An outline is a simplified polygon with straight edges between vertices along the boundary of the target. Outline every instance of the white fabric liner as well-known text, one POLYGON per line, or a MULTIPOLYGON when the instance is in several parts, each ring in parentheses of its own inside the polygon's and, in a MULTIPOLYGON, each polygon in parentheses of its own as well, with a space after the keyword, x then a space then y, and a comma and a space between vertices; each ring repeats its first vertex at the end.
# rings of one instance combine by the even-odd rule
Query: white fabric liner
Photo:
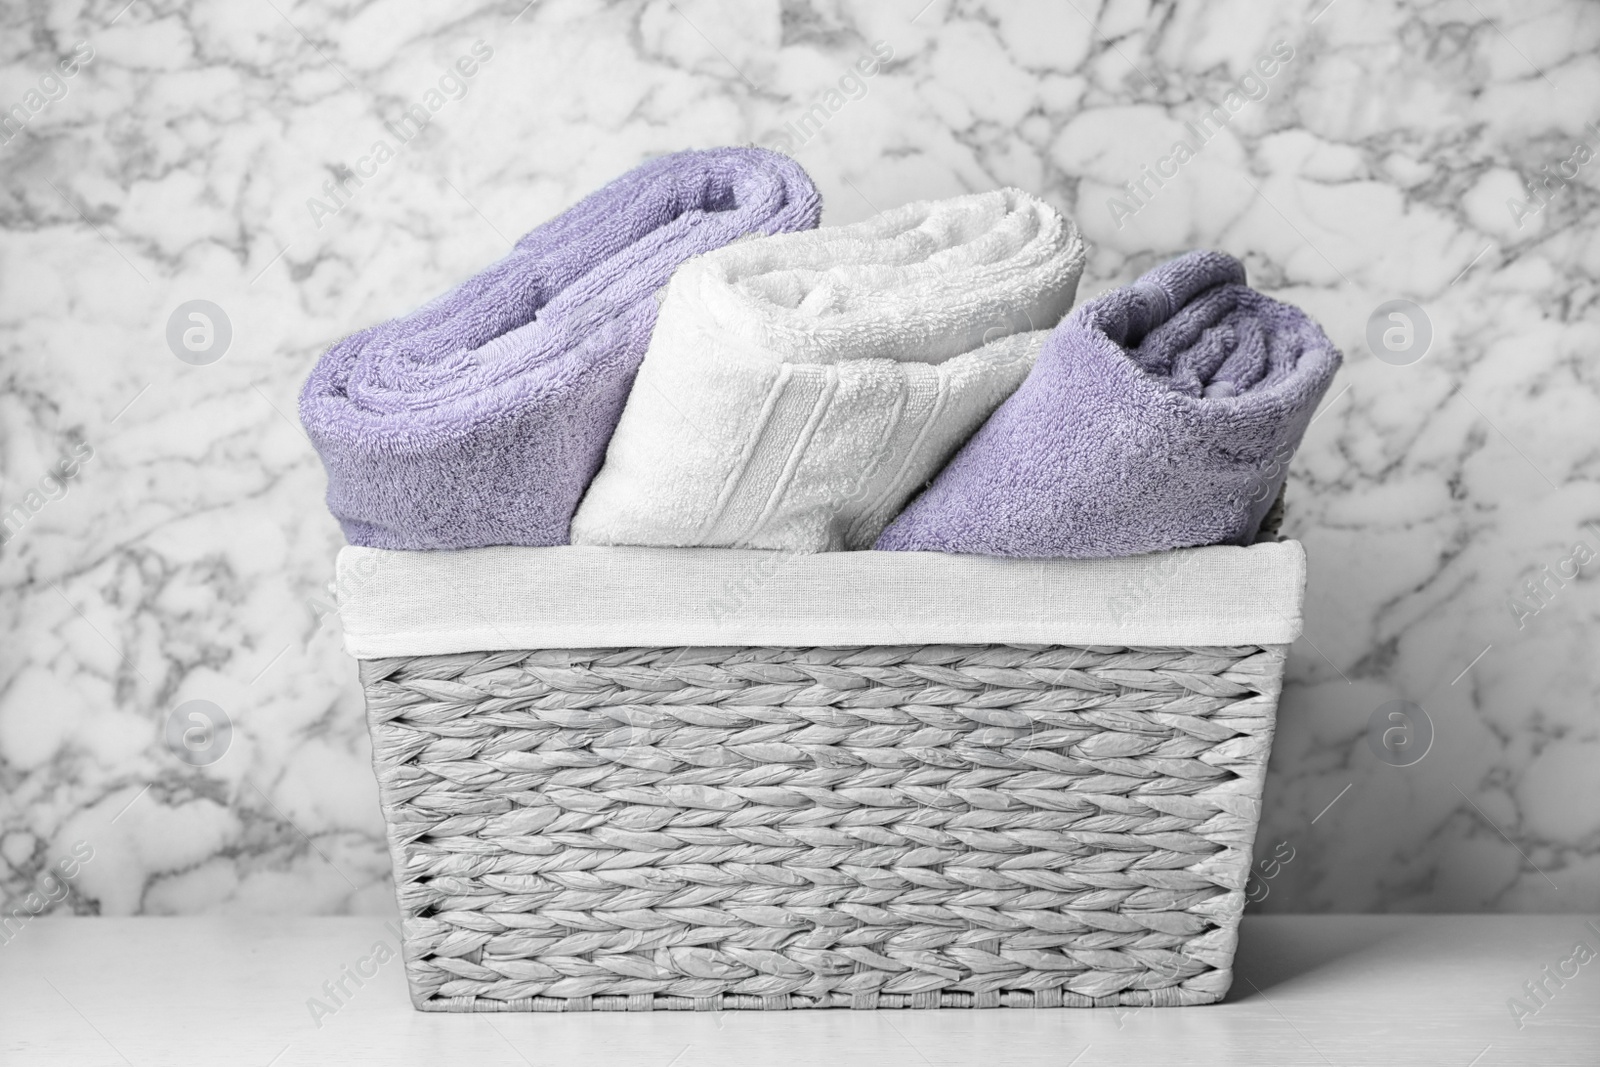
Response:
POLYGON ((1300 633, 1306 555, 1297 541, 1241 547, 1210 547, 1115 559, 1033 561, 939 554, 864 551, 805 554, 755 550, 577 546, 503 547, 437 552, 345 547, 338 557, 338 590, 346 650, 359 659, 521 649, 699 645, 818 646, 1005 643, 1028 644, 1196 646, 1291 643, 1300 633))

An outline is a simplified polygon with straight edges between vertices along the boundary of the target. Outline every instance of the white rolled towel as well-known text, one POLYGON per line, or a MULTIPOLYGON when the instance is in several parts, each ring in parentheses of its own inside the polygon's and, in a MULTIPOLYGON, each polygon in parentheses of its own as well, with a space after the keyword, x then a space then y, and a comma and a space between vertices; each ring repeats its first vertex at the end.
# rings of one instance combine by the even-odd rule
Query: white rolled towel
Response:
POLYGON ((669 283, 647 352, 600 470, 571 522, 571 543, 595 545, 704 546, 821 551, 869 548, 886 524, 1025 378, 1047 333, 1072 305, 1086 253, 1075 225, 1040 200, 1017 189, 908 204, 857 224, 745 240, 697 257, 679 268, 669 283))

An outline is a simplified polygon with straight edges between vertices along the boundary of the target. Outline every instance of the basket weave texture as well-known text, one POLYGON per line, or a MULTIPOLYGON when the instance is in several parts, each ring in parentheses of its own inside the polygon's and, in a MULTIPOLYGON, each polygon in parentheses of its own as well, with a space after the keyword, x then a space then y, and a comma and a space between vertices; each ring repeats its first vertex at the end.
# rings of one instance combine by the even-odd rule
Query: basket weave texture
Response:
POLYGON ((500 652, 363 661, 362 675, 406 941, 407 973, 417 1008, 450 1011, 984 1007, 1179 1005, 1215 1002, 1227 991, 1284 660, 1283 647, 1163 648, 929 645, 861 648, 653 648, 500 652))

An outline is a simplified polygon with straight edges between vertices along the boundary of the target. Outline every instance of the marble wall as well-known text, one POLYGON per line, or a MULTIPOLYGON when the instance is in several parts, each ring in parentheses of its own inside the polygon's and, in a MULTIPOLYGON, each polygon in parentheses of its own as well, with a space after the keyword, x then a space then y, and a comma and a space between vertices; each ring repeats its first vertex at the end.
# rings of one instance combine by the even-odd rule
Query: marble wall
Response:
POLYGON ((827 223, 850 222, 904 201, 1017 184, 1072 214, 1094 246, 1082 293, 1092 295, 1185 248, 1215 246, 1245 258, 1256 285, 1311 310, 1348 358, 1293 467, 1288 525, 1313 560, 1306 636, 1295 648, 1268 785, 1256 906, 1269 910, 1594 910, 1600 902, 1600 561, 1600 323, 1594 314, 1600 265, 1600 7, 1575 0, 1317 0, 1287 4, 1125 0, 687 0, 315 3, 98 0, 6 8, 0 109, 18 105, 0 143, 0 472, 0 506, 11 520, 0 555, 0 890, 13 900, 39 884, 77 913, 380 912, 393 906, 358 691, 325 590, 341 535, 322 507, 323 471, 293 416, 297 387, 320 352, 339 335, 410 308, 499 256, 515 237, 642 158, 683 147, 787 140, 825 194, 827 223), (1230 121, 1182 161, 1170 150, 1216 104, 1230 121), (384 127, 412 105, 438 103, 424 132, 403 143, 384 127), (232 734, 207 736, 183 705, 201 699, 226 712, 232 734), (878 74, 829 98, 858 57, 891 55, 878 74), (325 192, 359 163, 368 176, 347 198, 325 192), (828 117, 796 137, 794 123, 821 99, 828 117), (440 82, 459 57, 476 55, 473 77, 440 82))

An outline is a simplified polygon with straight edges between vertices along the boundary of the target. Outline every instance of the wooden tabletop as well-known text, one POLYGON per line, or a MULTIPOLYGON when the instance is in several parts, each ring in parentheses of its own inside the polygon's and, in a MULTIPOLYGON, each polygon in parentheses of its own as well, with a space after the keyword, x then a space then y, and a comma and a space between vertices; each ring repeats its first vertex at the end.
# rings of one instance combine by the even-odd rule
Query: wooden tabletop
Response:
POLYGON ((1147 1064, 1289 1065, 1436 1064, 1458 1067, 1600 1065, 1600 919, 1580 916, 1272 916, 1245 919, 1232 992, 1221 1005, 1191 1008, 424 1015, 410 1008, 390 926, 375 918, 75 918, 31 920, 0 945, 0 1064, 147 1065, 184 1064, 296 1067, 311 1064, 450 1065, 640 1065, 664 1067, 780 1065, 1050 1065, 1054 1067, 1147 1064))

